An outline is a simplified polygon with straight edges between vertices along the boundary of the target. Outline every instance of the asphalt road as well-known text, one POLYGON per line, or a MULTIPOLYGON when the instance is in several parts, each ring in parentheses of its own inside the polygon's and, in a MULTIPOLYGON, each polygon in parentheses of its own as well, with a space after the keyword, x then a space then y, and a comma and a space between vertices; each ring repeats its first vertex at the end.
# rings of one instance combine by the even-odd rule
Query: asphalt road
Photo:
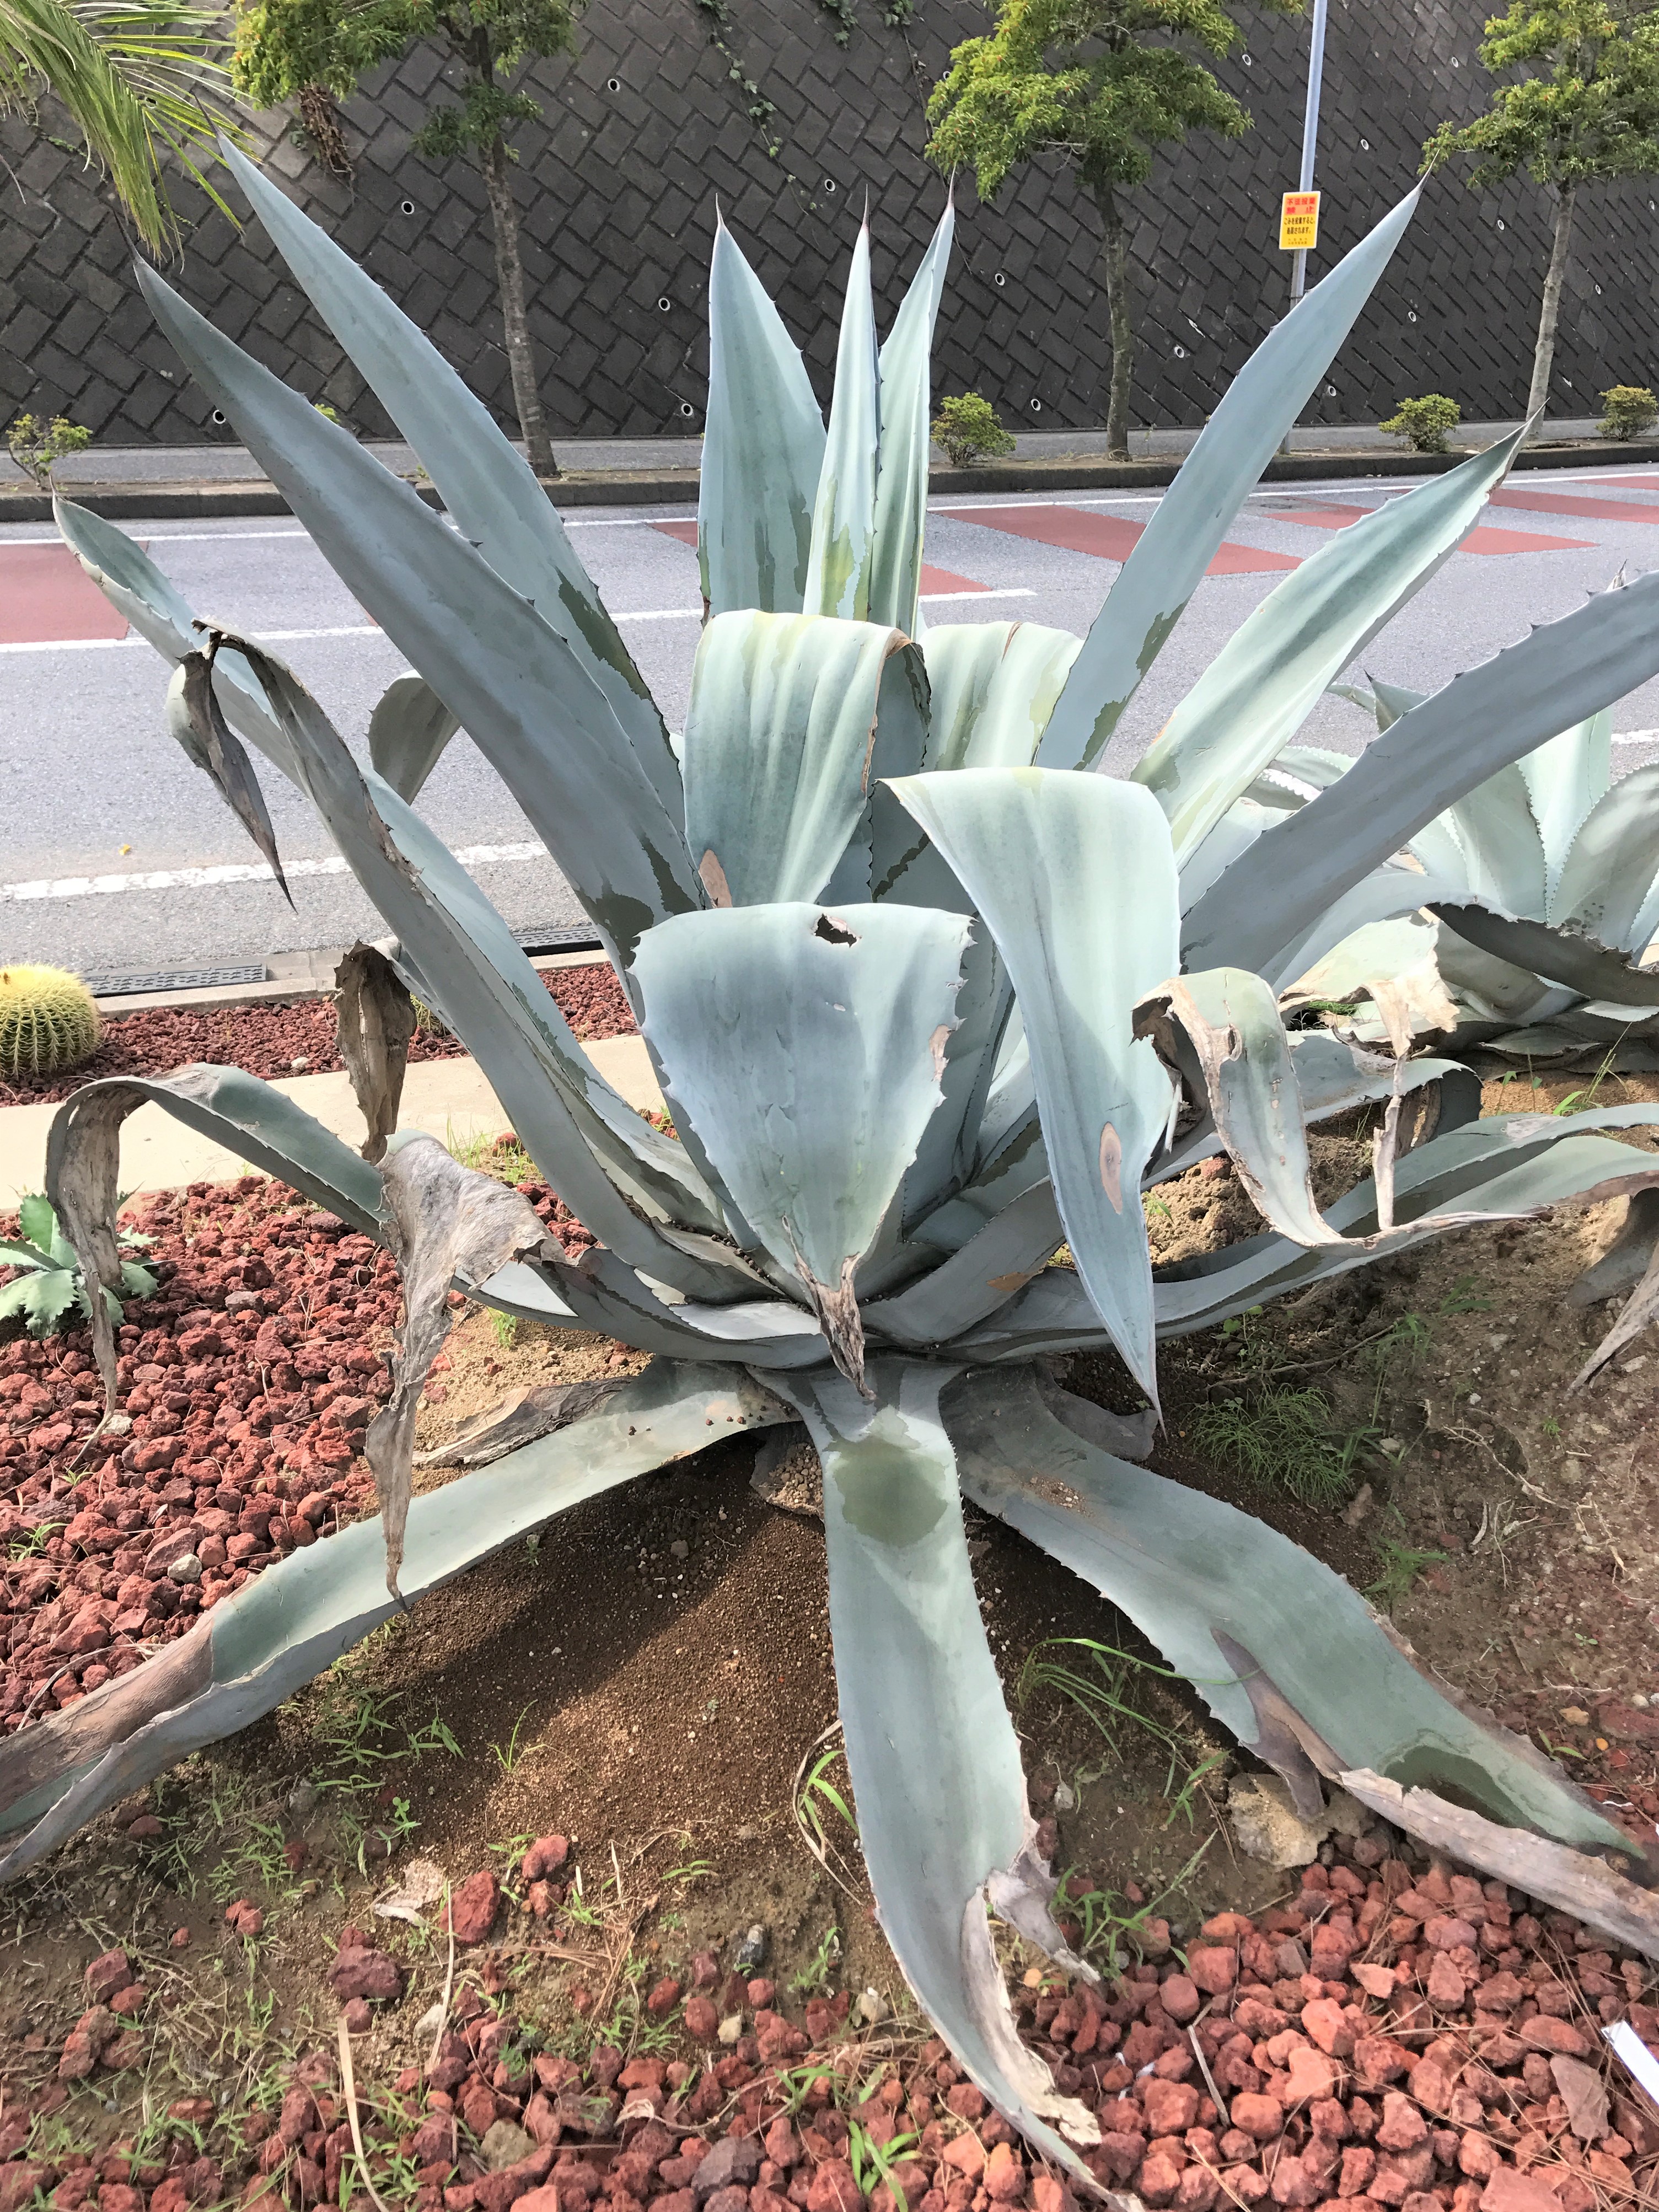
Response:
MULTIPOLYGON (((90 622, 76 578, 39 528, 13 525, 0 534, 0 958, 51 960, 96 975, 256 962, 277 951, 341 944, 381 931, 308 809, 273 775, 264 781, 298 911, 290 911, 216 793, 167 738, 161 716, 168 671, 142 640, 76 636, 90 622)), ((1429 690, 1605 586, 1621 568, 1641 574, 1659 557, 1659 469, 1620 471, 1613 459, 1592 476, 1541 471, 1517 477, 1483 519, 1483 550, 1458 553, 1363 654, 1364 668, 1385 680, 1429 690)), ((404 664, 291 520, 129 523, 200 614, 272 641, 357 744, 376 697, 404 664)), ((1132 497, 952 498, 933 504, 927 534, 929 624, 1020 617, 1085 631, 1116 574, 1131 526, 1148 520, 1161 494, 1132 497)), ((1107 767, 1124 772, 1238 623, 1336 526, 1406 486, 1380 479, 1267 489, 1254 496, 1229 533, 1228 572, 1206 577, 1119 731, 1107 767)), ((694 550, 659 526, 690 510, 580 510, 568 525, 672 725, 683 724, 700 609, 694 550)), ((478 753, 458 738, 426 787, 422 806, 515 927, 580 922, 568 889, 478 753)), ((1659 678, 1615 709, 1615 775, 1659 757, 1659 678)), ((1370 731, 1358 709, 1328 698, 1304 727, 1304 738, 1357 751, 1370 731)))

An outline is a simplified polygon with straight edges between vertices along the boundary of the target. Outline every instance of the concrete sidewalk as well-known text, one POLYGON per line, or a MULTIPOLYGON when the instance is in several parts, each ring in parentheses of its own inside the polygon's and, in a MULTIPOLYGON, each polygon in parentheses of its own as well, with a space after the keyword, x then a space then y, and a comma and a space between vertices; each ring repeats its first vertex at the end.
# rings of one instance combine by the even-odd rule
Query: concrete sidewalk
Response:
MULTIPOLYGON (((155 1103, 146 1103, 130 1116, 122 1127, 119 1188, 135 1194, 203 1182, 226 1182, 249 1171, 237 1154, 183 1125, 155 1103)), ((418 1063, 407 1070, 398 1126, 426 1131, 447 1144, 465 1142, 479 1134, 496 1135, 511 1125, 475 1060, 460 1058, 418 1063)), ((0 1108, 0 1208, 15 1209, 21 1195, 43 1188, 47 1133, 58 1108, 51 1103, 0 1108)), ((587 1042, 582 1048, 605 1078, 637 1111, 662 1112, 665 1107, 642 1039, 630 1036, 587 1042)), ((362 1145, 366 1130, 345 1073, 339 1072, 280 1079, 273 1085, 355 1148, 362 1145)))
MULTIPOLYGON (((54 478, 65 489, 148 485, 173 489, 201 485, 265 484, 269 480, 245 447, 229 442, 199 446, 94 447, 58 465, 54 478)), ((555 440, 560 468, 578 476, 603 471, 632 475, 698 471, 702 439, 697 435, 610 440, 555 440)), ((1401 440, 1382 436, 1374 423, 1295 428, 1288 440, 1291 453, 1362 453, 1397 458, 1409 450, 1401 440)), ((1017 463, 1102 462, 1107 458, 1104 429, 1075 428, 1014 434, 1017 463)), ((1133 428, 1128 435, 1132 459, 1179 460, 1200 436, 1200 427, 1133 428)), ((413 476, 418 465, 413 448, 400 443, 366 441, 365 449, 398 475, 413 476)), ((1596 438, 1594 417, 1547 422, 1542 434, 1550 441, 1576 442, 1596 438)), ((1482 447, 1518 426, 1507 422, 1462 422, 1455 434, 1458 444, 1482 447)), ((0 453, 0 492, 25 489, 31 482, 7 455, 0 453)), ((945 455, 935 447, 930 458, 935 469, 946 467, 945 455)))
MULTIPOLYGON (((60 465, 58 488, 110 520, 206 520, 288 514, 286 499, 242 447, 214 446, 95 449, 60 465)), ((1134 492, 1168 486, 1200 433, 1194 428, 1132 431, 1128 461, 1108 460, 1103 430, 1083 429, 1017 434, 1015 454, 965 468, 951 468, 936 451, 929 477, 930 495, 1134 492)), ((701 441, 696 438, 564 441, 556 446, 564 474, 546 487, 557 507, 686 505, 698 499, 701 441)), ((1262 482, 1313 482, 1383 475, 1401 479, 1442 474, 1516 425, 1495 422, 1462 424, 1457 445, 1443 454, 1413 453, 1401 441, 1382 439, 1373 425, 1322 426, 1291 432, 1289 451, 1276 454, 1262 471, 1262 482)), ((1516 457, 1518 469, 1587 469, 1659 461, 1659 441, 1614 443, 1601 440, 1588 420, 1549 423, 1545 442, 1531 444, 1516 457)), ((0 458, 0 524, 50 525, 52 501, 0 458)), ((365 451, 412 482, 428 506, 442 507, 434 486, 416 477, 414 454, 405 445, 367 443, 365 451)))

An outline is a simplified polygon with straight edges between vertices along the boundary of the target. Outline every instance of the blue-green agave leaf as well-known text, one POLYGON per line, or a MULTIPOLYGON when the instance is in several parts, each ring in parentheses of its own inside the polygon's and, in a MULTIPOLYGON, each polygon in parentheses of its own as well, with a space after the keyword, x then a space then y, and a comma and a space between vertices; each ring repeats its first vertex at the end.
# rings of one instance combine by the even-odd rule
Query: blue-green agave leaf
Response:
POLYGON ((1172 1088, 1150 1046, 1132 1038, 1133 1006, 1177 966, 1176 878, 1167 827, 1155 799, 1139 787, 1102 777, 1036 769, 981 769, 901 779, 891 787, 948 861, 994 938, 1021 1008, 1050 1172, 1066 1238, 1096 1308, 1133 1376, 1156 1403, 1151 1273, 1140 1196, 1141 1175, 1169 1121, 1172 1088))
MULTIPOLYGON (((1260 970, 1276 992, 1281 994, 1300 981, 1341 945, 1376 925, 1413 914, 1424 905, 1444 899, 1455 901, 1468 896, 1460 877, 1448 878, 1383 864, 1351 888, 1322 913, 1297 941, 1277 951, 1260 970)), ((1334 984, 1324 995, 1344 995, 1334 984)), ((1425 958, 1432 948, 1425 945, 1419 957, 1425 958)))
MULTIPOLYGON (((1323 1028, 1287 1031, 1291 1070, 1296 1084, 1303 1122, 1310 1126, 1386 1100, 1398 1089, 1401 1097, 1437 1085, 1432 1131, 1447 1132, 1480 1116, 1481 1090, 1480 1079, 1459 1062, 1423 1054, 1402 1063, 1356 1048, 1323 1028)), ((1150 1165, 1145 1182, 1150 1188, 1224 1149, 1207 1102, 1197 1121, 1150 1165)), ((1419 931, 1432 947, 1431 923, 1419 931)), ((1190 1073, 1199 1073, 1194 1054, 1190 1073)))
MULTIPOLYGON (((177 671, 187 656, 201 649, 204 641, 188 602, 138 544, 112 524, 71 501, 54 496, 53 509, 57 527, 90 579, 131 625, 177 671)), ((215 696, 231 726, 290 779, 294 769, 249 669, 238 653, 222 651, 214 662, 215 696)), ((198 767, 206 767, 205 753, 181 704, 175 721, 170 689, 168 729, 198 767)))
POLYGON ((1261 837, 1184 918, 1183 954, 1188 965, 1202 966, 1217 958, 1266 973, 1274 957, 1304 936, 1322 912, 1468 791, 1545 739, 1614 702, 1659 671, 1659 575, 1648 575, 1617 592, 1601 594, 1560 621, 1544 626, 1437 692, 1376 738, 1344 775, 1294 815, 1261 837))
POLYGON ((1610 785, 1612 710, 1606 708, 1522 757, 1518 764, 1526 782, 1545 847, 1552 895, 1575 836, 1610 785))
POLYGON ((868 605, 869 620, 890 623, 909 635, 917 634, 931 440, 931 355, 936 318, 947 268, 954 224, 953 204, 949 200, 879 355, 881 436, 868 605))
POLYGON ((392 679, 372 711, 368 735, 370 758, 377 773, 405 801, 412 804, 460 724, 422 677, 410 672, 392 679))
POLYGON ((679 1149, 656 1132, 628 1144, 623 1116, 639 1121, 611 1092, 612 1115, 599 1112, 604 1087, 523 954, 508 955, 509 934, 463 869, 383 782, 373 791, 318 703, 283 665, 244 641, 244 650, 295 757, 303 787, 358 878, 436 995, 438 1006, 483 1066, 513 1127, 567 1206, 614 1251, 690 1294, 739 1295, 747 1276, 732 1267, 694 1257, 659 1232, 685 1196, 700 1204, 704 1225, 718 1225, 714 1200, 679 1149), (392 823, 404 832, 416 859, 401 848, 392 823))
POLYGON ((1451 826, 1458 842, 1469 890, 1477 901, 1498 906, 1507 912, 1542 921, 1547 890, 1545 848, 1533 811, 1528 781, 1517 763, 1498 770, 1452 804, 1437 821, 1451 826))
POLYGON ((689 1123, 776 1268, 799 1282, 818 1316, 833 1358, 856 1382, 862 1372, 862 1333, 853 1281, 857 1262, 872 1247, 940 1094, 939 1078, 969 925, 961 916, 905 907, 849 908, 839 915, 805 903, 726 908, 678 920, 642 936, 635 958, 646 1034, 657 1054, 677 1127, 689 1123))
POLYGON ((663 721, 594 584, 569 542, 561 518, 526 461, 501 430, 488 410, 427 337, 364 270, 228 139, 220 147, 269 234, 301 287, 420 459, 457 526, 495 572, 535 606, 612 708, 672 818, 678 819, 678 775, 663 721))
POLYGON ((1298 1243, 1315 1246, 1340 1239, 1322 1218, 1314 1196, 1303 1103, 1290 1042, 1279 1014, 1276 996, 1261 978, 1248 971, 1224 968, 1172 977, 1142 1000, 1135 1011, 1135 1034, 1152 1040, 1166 1066, 1185 1076, 1191 1096, 1205 1103, 1249 1195, 1266 1221, 1298 1243))
POLYGON ((1242 502, 1323 375, 1370 295, 1417 205, 1414 190, 1323 278, 1260 345, 1222 398, 1114 583, 1073 666, 1036 757, 1041 766, 1065 769, 1087 767, 1098 758, 1121 714, 1204 574, 1242 502))
POLYGON ((1237 1508, 1110 1455, 1089 1440, 1098 1411, 1024 1368, 975 1373, 951 1382, 943 1410, 966 1495, 1055 1557, 1130 1618, 1243 1745, 1286 1778, 1298 1810, 1312 1818, 1323 1808, 1322 1784, 1357 1769, 1438 1791, 1503 1823, 1550 1836, 1583 1850, 1630 1854, 1629 1838, 1527 1740, 1478 1720, 1436 1690, 1348 1583, 1284 1536, 1237 1508))
MULTIPOLYGON (((1409 1152, 1395 1168, 1395 1230, 1378 1238, 1375 1188, 1369 1178, 1325 1209, 1327 1220, 1345 1235, 1341 1243, 1304 1248, 1273 1231, 1157 1272, 1155 1301, 1159 1340, 1209 1328, 1251 1307, 1369 1264, 1394 1247, 1446 1233, 1476 1213, 1491 1219, 1522 1218, 1560 1203, 1613 1196, 1656 1180, 1650 1156, 1580 1127, 1616 1128, 1659 1121, 1653 1107, 1639 1106, 1561 1120, 1538 1115, 1481 1117, 1409 1152)), ((975 1360, 1026 1360, 1040 1353, 1099 1346, 1104 1336, 1082 1284, 1072 1270, 1050 1267, 988 1321, 954 1343, 951 1352, 975 1360)))
MULTIPOLYGON (((738 1361, 761 1373, 776 1368, 806 1368, 824 1364, 824 1342, 815 1316, 802 1305, 764 1296, 715 1306, 690 1300, 669 1304, 613 1254, 601 1248, 585 1253, 574 1265, 544 1267, 580 1323, 661 1357, 738 1361)), ((481 1293, 487 1304, 499 1304, 493 1283, 481 1293)))
POLYGON ((282 1091, 240 1069, 198 1063, 162 1077, 119 1076, 86 1084, 58 1109, 48 1134, 46 1188, 61 1218, 66 1218, 58 1185, 66 1168, 85 1174, 89 1153, 109 1148, 108 1217, 115 1212, 115 1145, 121 1122, 141 1105, 154 1102, 186 1126, 299 1191, 319 1206, 334 1212, 357 1230, 378 1235, 381 1181, 375 1169, 282 1091))
MULTIPOLYGON (((942 1104, 923 1130, 915 1164, 905 1177, 901 1225, 907 1231, 938 1204, 942 1194, 966 1180, 972 1169, 984 1107, 1012 1004, 1012 986, 990 933, 981 929, 971 938, 963 957, 962 988, 957 1000, 957 1023, 946 1040, 941 1079, 942 1104)), ((890 780, 874 787, 869 823, 876 897, 884 903, 929 908, 972 917, 974 903, 941 854, 896 796, 890 780)), ((883 743, 878 736, 878 765, 892 763, 901 746, 883 743)), ((913 771, 920 763, 914 749, 908 760, 889 775, 913 771)), ((917 726, 902 720, 899 737, 915 736, 917 726)), ((921 674, 917 648, 908 648, 914 674, 921 674)), ((887 690, 900 690, 897 671, 887 690)))
POLYGON ((830 422, 814 509, 803 605, 808 613, 863 621, 868 611, 882 409, 870 265, 870 242, 867 219, 855 243, 842 318, 830 422))
MULTIPOLYGON (((917 771, 923 763, 928 736, 930 708, 928 678, 921 647, 912 641, 890 653, 883 664, 873 745, 865 770, 868 799, 821 897, 823 903, 836 907, 896 896, 903 903, 949 903, 913 895, 906 875, 921 845, 900 809, 884 805, 883 780, 917 771)), ((966 910, 965 899, 951 910, 966 910)))
POLYGON ((683 750, 688 842, 712 905, 744 906, 814 899, 823 890, 866 810, 885 664, 906 642, 897 631, 857 621, 745 611, 715 616, 705 627, 696 652, 683 750))
POLYGON ((966 1547, 956 1462, 939 1415, 939 1389, 953 1370, 936 1364, 888 1358, 871 1364, 876 1403, 866 1403, 841 1376, 776 1377, 775 1387, 797 1405, 822 1459, 831 1626, 845 1746, 862 1851, 884 1932, 917 2000, 975 2085, 1050 2158, 1086 2182, 1086 2169, 1058 2129, 1085 2144, 1099 2140, 1097 2123, 1082 2104, 1058 2094, 1048 2069, 1017 2037, 990 1932, 987 1903, 1030 1942, 1086 1976, 1050 1917, 1054 1883, 1037 1858, 1017 1740, 987 1642, 966 1547))
POLYGON ((1566 851, 1548 910, 1551 922, 1640 958, 1647 948, 1636 927, 1659 873, 1659 764, 1649 763, 1605 791, 1577 829, 1566 851))
MULTIPOLYGON (((274 1565, 204 1616, 198 1626, 154 1659, 9 1741, 0 1751, 0 1832, 17 1838, 0 1865, 0 1883, 23 1873, 101 1810, 196 1750, 239 1731, 277 1706, 399 1609, 385 1586, 385 1549, 379 1520, 364 1520, 274 1565)), ((586 1417, 410 1502, 401 1583, 407 1599, 449 1582, 496 1551, 524 1540, 566 1510, 643 1473, 706 1448, 712 1435, 791 1419, 788 1407, 732 1369, 659 1363, 625 1382, 586 1417)))
POLYGON ((1272 1233, 1159 1273, 1156 1291, 1158 1335, 1179 1335, 1211 1327, 1255 1304, 1360 1266, 1393 1249, 1468 1225, 1471 1217, 1522 1218, 1565 1201, 1611 1196, 1658 1179, 1650 1156, 1598 1132, 1659 1123, 1659 1109, 1641 1104, 1561 1119, 1536 1114, 1482 1117, 1415 1149, 1397 1163, 1394 1172, 1395 1229, 1379 1235, 1376 1186, 1369 1177, 1326 1209, 1326 1219, 1344 1234, 1345 1243, 1306 1249, 1272 1233))
POLYGON ((823 419, 802 360, 771 301, 722 221, 717 229, 709 275, 709 372, 699 495, 699 551, 703 598, 712 614, 752 608, 779 613, 802 611, 810 561, 814 512, 827 445, 823 419))
MULTIPOLYGON (((580 1046, 513 933, 482 890, 433 830, 375 777, 368 778, 369 795, 401 855, 419 874, 422 889, 500 980, 514 1012, 526 1017, 550 1078, 589 1146, 620 1192, 665 1238, 687 1250, 700 1250, 696 1231, 725 1232, 719 1204, 682 1146, 635 1111, 603 1077, 580 1046), (678 1224, 692 1235, 687 1244, 678 1224)), ((460 1012, 446 1021, 465 1042, 477 1036, 472 994, 465 990, 460 1012)), ((371 852, 364 888, 383 879, 371 852)), ((718 1266, 735 1267, 735 1256, 723 1250, 715 1255, 718 1266)), ((472 1048, 489 1072, 488 1043, 472 1048)), ((499 1007, 501 996, 491 990, 486 1003, 499 1007)), ((399 950, 406 961, 411 953, 406 943, 399 950)))
POLYGON ((931 720, 924 766, 930 770, 1029 766, 1082 642, 1073 634, 1031 623, 954 623, 929 632, 922 645, 931 692, 931 720))
POLYGON ((1639 967, 1626 955, 1569 930, 1528 918, 1518 918, 1474 903, 1436 902, 1431 910, 1466 941, 1495 957, 1580 994, 1584 999, 1616 1006, 1650 1011, 1659 1005, 1659 969, 1639 967))
POLYGON ((703 896, 678 823, 670 819, 635 749, 573 649, 463 538, 348 434, 225 338, 148 269, 139 270, 140 287, 176 349, 228 416, 336 570, 497 769, 595 923, 618 952, 655 921, 702 906, 703 896))
POLYGON ((864 1307, 866 1328, 898 1343, 920 1347, 950 1343, 1015 1296, 1048 1261, 1066 1237, 1051 1184, 1045 1177, 1012 1198, 955 1252, 906 1289, 864 1307))
POLYGON ((1477 520, 1490 491, 1502 479, 1526 431, 1522 429, 1330 538, 1269 594, 1230 637, 1131 774, 1157 794, 1169 817, 1178 861, 1184 861, 1302 725, 1336 675, 1446 561, 1477 520))

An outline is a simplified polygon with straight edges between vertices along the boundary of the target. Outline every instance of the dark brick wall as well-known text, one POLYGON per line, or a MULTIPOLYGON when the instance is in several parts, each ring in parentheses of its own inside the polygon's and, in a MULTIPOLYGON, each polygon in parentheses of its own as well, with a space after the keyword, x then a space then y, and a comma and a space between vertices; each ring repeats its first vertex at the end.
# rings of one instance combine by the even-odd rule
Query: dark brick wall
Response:
MULTIPOLYGON (((944 185, 922 160, 924 97, 954 41, 985 27, 987 11, 969 0, 919 0, 908 27, 888 26, 872 0, 844 49, 818 0, 727 0, 722 51, 697 0, 591 0, 575 63, 544 64, 533 77, 548 119, 519 132, 518 193, 543 388, 556 431, 586 436, 691 431, 702 426, 705 274, 717 199, 827 389, 844 259, 867 190, 884 321, 944 202, 944 185), (774 108, 757 125, 731 72, 735 62, 774 108)), ((1133 400, 1140 422, 1198 422, 1285 303, 1289 262, 1275 247, 1277 195, 1296 178, 1307 23, 1245 14, 1245 44, 1220 74, 1254 111, 1255 131, 1231 145, 1200 140, 1133 196, 1139 339, 1133 400)), ((110 443, 228 440, 153 328, 131 283, 121 230, 77 155, 15 119, 0 127, 9 174, 0 203, 0 405, 68 411, 110 443)), ((1524 398, 1550 221, 1545 196, 1528 185, 1480 197, 1438 178, 1316 406, 1333 422, 1374 419, 1401 394, 1443 390, 1474 419, 1515 414, 1524 398)), ((935 361, 939 388, 981 390, 1014 428, 1062 428, 1100 420, 1107 353, 1094 213, 1059 167, 1029 173, 988 209, 965 186, 935 361)), ((295 197, 386 284, 499 413, 510 409, 484 192, 464 163, 436 168, 408 150, 442 67, 422 51, 347 107, 356 185, 343 189, 279 135, 270 157, 295 197)), ((1474 58, 1486 0, 1334 0, 1320 155, 1328 267, 1413 181, 1423 139, 1440 119, 1477 112, 1489 83, 1474 58)), ((371 436, 391 428, 254 228, 240 233, 188 185, 176 196, 191 221, 177 277, 189 296, 271 368, 371 436)), ((1603 386, 1657 377, 1654 200, 1645 182, 1593 194, 1581 222, 1551 403, 1557 414, 1590 412, 1603 386)))

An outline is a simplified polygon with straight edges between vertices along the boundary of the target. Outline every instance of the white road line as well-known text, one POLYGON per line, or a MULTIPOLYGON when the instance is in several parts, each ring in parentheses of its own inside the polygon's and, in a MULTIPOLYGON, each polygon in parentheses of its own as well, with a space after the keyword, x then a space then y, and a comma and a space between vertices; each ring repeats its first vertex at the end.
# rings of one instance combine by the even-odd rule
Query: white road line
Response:
MULTIPOLYGON (((280 539, 311 541, 309 533, 302 529, 259 532, 187 534, 157 533, 140 525, 145 544, 211 544, 280 539)), ((60 537, 21 538, 0 537, 0 546, 60 546, 66 542, 60 537)))
POLYGON ((1628 745, 1641 744, 1659 744, 1659 729, 1647 729, 1613 734, 1611 740, 1613 744, 1628 745))
MULTIPOLYGON (((147 643, 137 633, 130 631, 126 638, 95 638, 0 643, 0 654, 120 649, 147 643)), ((384 630, 374 625, 354 625, 271 632, 252 632, 258 642, 287 642, 348 637, 380 638, 391 642, 384 630)), ((922 593, 923 604, 958 600, 1036 597, 1036 590, 1027 587, 988 587, 980 590, 922 593)), ((702 619, 702 607, 624 611, 613 617, 618 623, 702 619)))
POLYGON ((921 593, 920 597, 923 605, 950 601, 980 600, 990 599, 1027 598, 1037 596, 1036 589, 1029 587, 989 587, 975 590, 921 593))
MULTIPOLYGON (((147 644, 147 641, 134 630, 125 637, 13 642, 0 644, 0 653, 19 653, 123 648, 147 644)), ((258 642, 292 641, 343 637, 386 638, 386 633, 374 624, 257 633, 258 642)))
MULTIPOLYGON (((208 866, 46 879, 0 885, 0 902, 66 899, 143 890, 212 888, 222 884, 274 880, 273 872, 266 863, 224 863, 208 866)), ((458 848, 453 855, 465 867, 472 868, 546 857, 546 848, 538 841, 458 848)), ((337 855, 316 860, 300 859, 285 864, 285 874, 291 879, 346 874, 348 864, 337 855)))

